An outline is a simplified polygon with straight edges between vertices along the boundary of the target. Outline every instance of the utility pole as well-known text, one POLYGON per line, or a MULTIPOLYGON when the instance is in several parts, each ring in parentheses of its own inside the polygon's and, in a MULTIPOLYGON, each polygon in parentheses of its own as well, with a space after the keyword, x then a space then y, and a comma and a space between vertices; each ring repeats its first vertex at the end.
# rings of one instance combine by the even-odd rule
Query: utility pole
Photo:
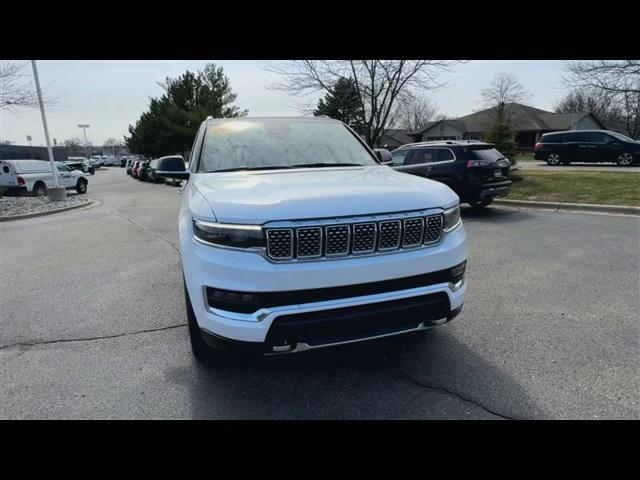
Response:
POLYGON ((90 127, 90 125, 88 124, 79 124, 78 127, 83 129, 84 134, 85 146, 85 150, 86 158, 89 159, 88 142, 87 140, 86 129, 90 127))
POLYGON ((66 190, 60 187, 50 139, 46 116, 41 91, 37 68, 35 60, 31 60, 38 100, 45 134, 46 143, 50 165, 54 179, 55 189, 49 189, 49 198, 52 200, 66 200, 66 190))

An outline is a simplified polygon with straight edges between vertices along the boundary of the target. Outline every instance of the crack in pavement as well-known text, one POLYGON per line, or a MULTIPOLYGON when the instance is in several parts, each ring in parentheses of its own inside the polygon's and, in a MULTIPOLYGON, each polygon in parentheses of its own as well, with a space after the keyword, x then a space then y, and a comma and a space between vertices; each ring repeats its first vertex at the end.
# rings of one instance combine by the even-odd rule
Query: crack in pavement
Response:
POLYGON ((180 249, 168 240, 153 232, 146 227, 126 217, 118 212, 114 209, 108 209, 122 219, 141 229, 146 233, 162 241, 167 244, 180 254, 180 249))
POLYGON ((520 418, 509 416, 495 411, 485 406, 476 400, 466 397, 459 393, 442 386, 429 384, 421 382, 408 375, 401 372, 390 369, 389 370, 392 374, 404 380, 424 388, 440 391, 455 397, 465 402, 470 403, 479 408, 493 415, 506 420, 520 420, 520 418))
POLYGON ((188 326, 184 323, 151 329, 148 329, 111 335, 98 336, 94 337, 61 339, 30 342, 21 342, 0 346, 0 350, 17 347, 27 347, 27 350, 33 346, 59 343, 78 342, 98 340, 116 338, 126 336, 142 334, 173 329, 188 326))

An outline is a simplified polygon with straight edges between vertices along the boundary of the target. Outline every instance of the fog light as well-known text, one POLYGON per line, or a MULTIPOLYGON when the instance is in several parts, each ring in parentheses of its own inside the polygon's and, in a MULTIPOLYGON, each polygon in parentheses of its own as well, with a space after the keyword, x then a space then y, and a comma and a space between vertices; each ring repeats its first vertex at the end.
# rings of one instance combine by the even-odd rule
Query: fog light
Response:
POLYGON ((259 294, 246 292, 229 291, 215 288, 207 287, 206 289, 206 293, 208 304, 211 307, 229 311, 249 313, 256 311, 259 307, 259 294))
POLYGON ((450 274, 450 281, 455 284, 461 283, 464 277, 465 272, 466 268, 466 260, 460 264, 454 267, 449 270, 450 274))

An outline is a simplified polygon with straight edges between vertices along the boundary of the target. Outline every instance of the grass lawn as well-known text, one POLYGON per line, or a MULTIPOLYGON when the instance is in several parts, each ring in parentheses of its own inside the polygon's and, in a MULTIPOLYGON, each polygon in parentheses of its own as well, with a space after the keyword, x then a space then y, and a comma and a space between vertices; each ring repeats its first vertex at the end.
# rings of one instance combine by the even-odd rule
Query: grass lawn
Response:
POLYGON ((569 172, 543 172, 518 170, 514 175, 522 177, 522 181, 514 182, 511 192, 506 198, 524 200, 615 205, 640 206, 640 173, 634 172, 619 173, 615 172, 585 172, 581 171, 569 172))
POLYGON ((533 157, 533 153, 520 153, 515 156, 516 161, 536 161, 533 157))

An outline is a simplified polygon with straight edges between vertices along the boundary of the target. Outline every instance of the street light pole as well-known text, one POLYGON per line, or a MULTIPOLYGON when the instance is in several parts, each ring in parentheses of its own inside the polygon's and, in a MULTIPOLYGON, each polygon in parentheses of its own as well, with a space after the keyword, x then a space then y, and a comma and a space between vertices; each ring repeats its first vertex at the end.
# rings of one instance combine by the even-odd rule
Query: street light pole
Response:
POLYGON ((85 146, 85 152, 87 159, 88 160, 89 160, 88 143, 86 133, 86 128, 88 128, 91 126, 88 124, 79 124, 78 127, 83 129, 84 134, 85 146))
MULTIPOLYGON (((48 127, 41 91, 37 68, 35 60, 31 60, 37 94, 44 130, 49 160, 54 180, 55 187, 60 188, 57 172, 50 140, 48 127)), ((65 196, 66 198, 66 191, 65 196)))

